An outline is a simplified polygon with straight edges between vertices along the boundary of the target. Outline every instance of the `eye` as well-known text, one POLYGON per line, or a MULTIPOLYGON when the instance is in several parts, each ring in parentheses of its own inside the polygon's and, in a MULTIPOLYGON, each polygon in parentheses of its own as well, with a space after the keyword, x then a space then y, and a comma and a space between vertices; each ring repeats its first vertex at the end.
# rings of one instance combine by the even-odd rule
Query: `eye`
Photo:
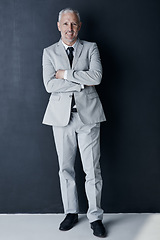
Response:
POLYGON ((66 22, 62 25, 68 25, 68 23, 66 22))

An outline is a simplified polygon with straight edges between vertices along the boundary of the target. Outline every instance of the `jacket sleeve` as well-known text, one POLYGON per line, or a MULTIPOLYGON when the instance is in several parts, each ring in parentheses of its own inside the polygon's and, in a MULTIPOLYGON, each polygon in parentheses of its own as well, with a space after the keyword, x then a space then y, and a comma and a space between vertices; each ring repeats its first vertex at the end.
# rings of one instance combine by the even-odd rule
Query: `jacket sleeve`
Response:
POLYGON ((42 64, 43 66, 43 79, 45 88, 48 93, 57 92, 75 92, 73 91, 80 92, 81 90, 81 85, 77 83, 72 82, 67 80, 61 79, 57 79, 55 78, 55 74, 56 72, 54 67, 50 59, 50 57, 46 49, 44 49, 43 54, 42 64))
POLYGON ((89 61, 90 61, 89 65, 89 69, 84 71, 82 70, 67 70, 67 79, 75 83, 77 83, 85 85, 96 85, 100 84, 102 77, 102 67, 99 52, 98 48, 96 43, 94 43, 91 50, 89 61))

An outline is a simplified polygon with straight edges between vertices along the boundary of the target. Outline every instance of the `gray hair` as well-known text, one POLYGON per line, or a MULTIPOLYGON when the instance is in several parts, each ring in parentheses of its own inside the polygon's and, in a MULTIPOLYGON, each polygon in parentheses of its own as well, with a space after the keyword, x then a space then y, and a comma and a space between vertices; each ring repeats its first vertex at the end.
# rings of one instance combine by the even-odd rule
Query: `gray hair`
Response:
POLYGON ((80 23, 80 15, 78 11, 71 8, 64 8, 66 9, 62 9, 59 13, 58 18, 58 22, 60 22, 62 14, 65 13, 72 12, 70 13, 75 13, 77 16, 80 23))

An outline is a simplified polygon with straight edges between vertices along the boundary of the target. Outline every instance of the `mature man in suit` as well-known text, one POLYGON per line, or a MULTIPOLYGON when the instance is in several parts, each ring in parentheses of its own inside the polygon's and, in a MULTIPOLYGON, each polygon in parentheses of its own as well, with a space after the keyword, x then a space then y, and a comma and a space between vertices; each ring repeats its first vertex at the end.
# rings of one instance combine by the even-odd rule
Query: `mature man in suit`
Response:
POLYGON ((47 92, 51 94, 47 108, 44 116, 43 123, 52 126, 59 163, 59 171, 61 190, 64 209, 66 216, 64 220, 60 225, 59 229, 65 231, 71 229, 78 221, 78 200, 75 179, 74 165, 77 146, 78 145, 80 152, 83 168, 86 175, 85 189, 88 201, 88 210, 87 215, 94 235, 100 237, 106 237, 106 231, 102 223, 103 211, 100 204, 101 198, 102 181, 99 161, 100 155, 100 122, 106 120, 100 100, 94 85, 100 84, 102 76, 102 68, 98 49, 96 43, 78 40, 78 35, 81 25, 79 13, 75 10, 68 8, 60 11, 57 25, 61 35, 60 41, 43 50, 43 74, 44 84, 47 92))

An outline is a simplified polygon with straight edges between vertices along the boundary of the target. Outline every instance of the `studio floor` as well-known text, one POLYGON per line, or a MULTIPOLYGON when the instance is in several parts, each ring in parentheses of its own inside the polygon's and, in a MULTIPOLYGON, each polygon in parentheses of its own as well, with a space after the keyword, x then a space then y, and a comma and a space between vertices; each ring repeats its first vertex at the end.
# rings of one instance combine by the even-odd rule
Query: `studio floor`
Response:
MULTIPOLYGON (((8 215, 2 214, 0 216, 0 239, 3 240, 73 240, 84 240, 101 239, 93 236, 92 231, 88 222, 86 215, 79 215, 79 221, 77 225, 72 229, 66 232, 58 231, 59 224, 63 219, 65 215, 59 214, 6 214, 8 215)), ((160 240, 160 214, 104 214, 103 222, 108 232, 108 235, 106 239, 111 240, 160 240)))

